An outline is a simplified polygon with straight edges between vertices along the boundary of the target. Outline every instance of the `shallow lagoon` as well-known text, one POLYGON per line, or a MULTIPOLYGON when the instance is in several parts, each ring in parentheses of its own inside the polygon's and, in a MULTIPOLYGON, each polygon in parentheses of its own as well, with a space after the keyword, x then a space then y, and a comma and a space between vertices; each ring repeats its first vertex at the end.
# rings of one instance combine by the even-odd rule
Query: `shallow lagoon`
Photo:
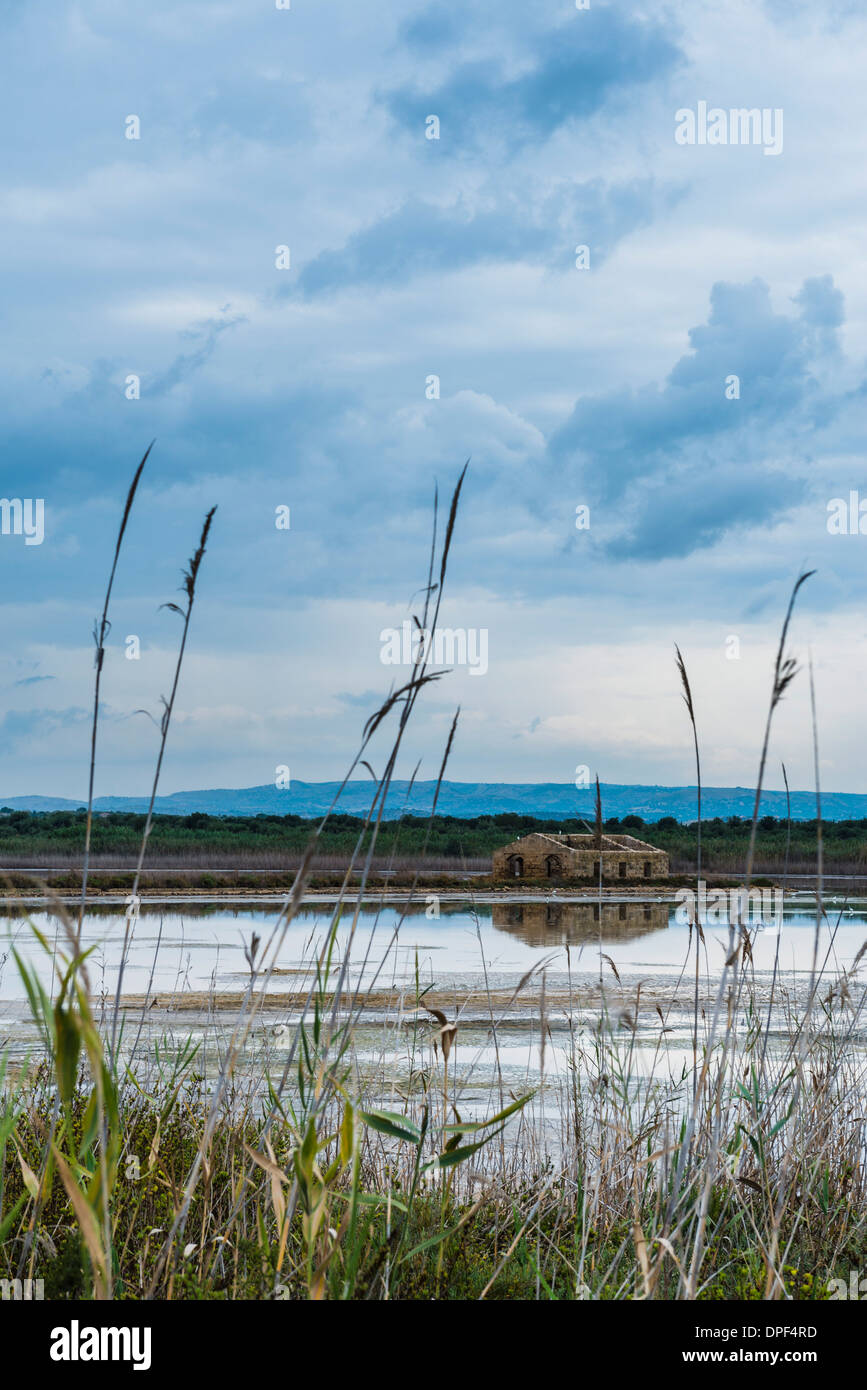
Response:
MULTIPOLYGON (((359 906, 347 978, 351 988, 374 991, 363 1017, 364 1027, 401 1020, 414 1011, 416 988, 428 991, 448 1016, 462 1019, 462 1042, 473 1028, 490 1034, 493 1018, 501 1045, 516 1048, 522 1064, 534 1066, 544 974, 545 1020, 552 1033, 551 1066, 557 1066, 557 1033, 600 1014, 600 978, 607 1008, 630 1012, 630 1028, 649 1041, 658 1035, 658 1008, 666 1014, 666 1048, 674 1053, 687 1035, 694 983, 689 931, 670 902, 654 897, 601 903, 565 901, 552 896, 546 900, 451 901, 423 897, 413 904, 367 900, 359 906), (640 985, 638 1008, 630 1007, 640 985)), ((250 977, 244 954, 254 933, 266 941, 279 913, 279 902, 168 902, 145 901, 133 931, 123 985, 123 998, 134 1011, 148 993, 148 1035, 160 1026, 189 1027, 199 1034, 228 1027, 250 977)), ((321 901, 306 902, 283 936, 269 983, 266 1027, 296 1018, 311 978, 311 966, 327 934, 333 906, 321 901)), ((797 1001, 809 980, 815 941, 815 908, 810 900, 787 902, 780 931, 758 930, 753 941, 753 979, 760 998, 769 988, 776 959, 782 996, 797 1001)), ((11 949, 39 968, 47 987, 52 973, 25 916, 8 908, 0 926, 0 1039, 17 1051, 33 1042, 24 988, 11 949)), ((97 905, 86 915, 84 933, 93 993, 106 1009, 115 991, 126 921, 122 903, 97 905)), ((820 965, 830 977, 850 968, 867 936, 867 904, 829 900, 818 938, 820 965)), ((700 998, 706 1005, 714 996, 728 946, 727 926, 707 926, 701 959, 700 998)), ((49 941, 64 944, 58 917, 34 904, 30 919, 49 941)), ((356 907, 346 906, 337 933, 337 959, 346 952, 356 907)))

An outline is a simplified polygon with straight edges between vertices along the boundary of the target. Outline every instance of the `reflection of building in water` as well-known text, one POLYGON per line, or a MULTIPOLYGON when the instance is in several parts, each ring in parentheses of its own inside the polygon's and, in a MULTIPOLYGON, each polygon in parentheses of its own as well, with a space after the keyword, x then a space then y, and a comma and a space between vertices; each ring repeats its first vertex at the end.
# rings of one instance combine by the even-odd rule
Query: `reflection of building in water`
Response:
POLYGON ((495 928, 518 937, 529 945, 535 946, 596 941, 601 936, 603 941, 640 937, 648 933, 668 928, 669 908, 667 904, 648 904, 631 902, 581 903, 529 903, 495 904, 492 908, 492 921, 495 928))

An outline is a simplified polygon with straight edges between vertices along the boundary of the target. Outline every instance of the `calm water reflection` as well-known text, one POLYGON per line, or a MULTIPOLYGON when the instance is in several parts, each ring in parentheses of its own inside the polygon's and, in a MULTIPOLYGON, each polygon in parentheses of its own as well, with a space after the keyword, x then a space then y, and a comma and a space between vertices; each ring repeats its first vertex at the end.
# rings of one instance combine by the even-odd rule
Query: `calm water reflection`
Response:
MULTIPOLYGON (((447 903, 423 898, 408 907, 365 903, 360 910, 352 961, 356 973, 367 956, 366 976, 379 969, 379 984, 406 984, 419 971, 426 981, 452 986, 473 982, 483 971, 503 985, 545 956, 553 973, 597 974, 600 946, 623 977, 675 977, 689 951, 689 928, 675 920, 673 906, 663 902, 576 903, 552 900, 497 903, 447 903)), ((253 932, 265 937, 278 912, 277 904, 144 903, 133 937, 123 988, 133 994, 144 990, 153 969, 155 990, 241 989, 245 972, 244 949, 253 932)), ((772 970, 777 953, 781 970, 800 974, 810 970, 816 918, 806 905, 786 908, 780 935, 759 931, 754 940, 754 965, 758 974, 772 970)), ((323 942, 332 909, 324 903, 306 904, 289 928, 277 962, 282 973, 273 981, 274 989, 290 989, 323 942)), ((89 965, 93 989, 114 989, 125 925, 122 905, 100 905, 87 913, 84 942, 94 949, 89 965)), ((12 946, 50 978, 46 958, 36 947, 25 915, 6 912, 0 919, 0 1004, 26 997, 11 952, 12 946)), ((828 956, 828 969, 849 968, 867 935, 865 904, 843 908, 839 923, 833 903, 819 934, 819 961, 828 956)), ((723 966, 728 934, 723 926, 707 928, 703 970, 711 980, 723 966)), ((36 908, 31 920, 50 941, 64 939, 53 914, 36 908)), ((352 913, 346 910, 338 932, 339 950, 346 949, 352 913)))

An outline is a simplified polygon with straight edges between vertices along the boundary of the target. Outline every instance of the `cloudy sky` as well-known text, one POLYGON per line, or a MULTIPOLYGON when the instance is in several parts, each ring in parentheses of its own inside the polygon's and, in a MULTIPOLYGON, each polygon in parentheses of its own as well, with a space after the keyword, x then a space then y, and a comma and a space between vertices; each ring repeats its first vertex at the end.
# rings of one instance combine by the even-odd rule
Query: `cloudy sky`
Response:
MULTIPOLYGON (((403 669, 381 662, 381 633, 410 617, 425 577, 434 485, 446 496, 470 458, 441 623, 488 636, 487 671, 459 667, 425 693, 400 772, 434 776, 455 705, 463 709, 449 776, 460 781, 569 782, 580 764, 612 782, 691 782, 691 745, 672 655, 678 641, 692 676, 708 783, 752 784, 779 620, 800 567, 815 567, 792 624, 792 652, 815 665, 823 781, 829 790, 867 791, 865 739, 867 536, 828 533, 828 502, 866 491, 867 295, 864 249, 867 20, 854 0, 650 4, 439 0, 435 3, 275 0, 6 0, 1 12, 3 141, 0 226, 5 284, 0 307, 2 496, 45 501, 44 542, 0 534, 2 795, 83 794, 94 661, 92 640, 126 487, 147 443, 156 437, 119 567, 106 668, 98 793, 141 794, 148 785, 157 733, 145 715, 168 689, 180 622, 169 610, 207 508, 217 503, 161 789, 270 783, 279 764, 306 782, 342 776, 366 717, 403 669), (677 142, 677 111, 754 107, 774 118, 783 145, 677 142), (124 655, 130 635, 140 638, 140 660, 124 655)), ((808 684, 802 672, 776 726, 769 784, 812 785, 808 684)))

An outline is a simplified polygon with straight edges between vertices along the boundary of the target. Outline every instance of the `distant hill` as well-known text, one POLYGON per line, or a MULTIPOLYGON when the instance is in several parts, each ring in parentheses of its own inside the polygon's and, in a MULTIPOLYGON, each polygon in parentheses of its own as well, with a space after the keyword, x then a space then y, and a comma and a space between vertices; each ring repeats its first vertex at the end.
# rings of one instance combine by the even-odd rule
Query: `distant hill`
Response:
MULTIPOLYGON (((443 782, 437 804, 438 814, 467 818, 510 812, 555 820, 581 816, 592 820, 595 790, 566 784, 512 784, 443 782)), ((248 788, 179 792, 156 799, 157 813, 186 814, 198 811, 214 815, 294 814, 306 817, 321 815, 330 807, 341 785, 335 782, 313 783, 294 781, 289 788, 278 789, 272 784, 248 788)), ((669 815, 682 822, 696 819, 696 788, 602 784, 603 814, 608 817, 636 814, 650 821, 669 815)), ((752 816, 754 789, 709 787, 702 790, 703 817, 752 816)), ((392 784, 385 814, 391 820, 405 811, 422 816, 430 811, 435 790, 434 782, 416 782, 410 792, 407 781, 392 784)), ((867 819, 867 794, 822 792, 822 815, 829 820, 867 819)), ((73 810, 85 804, 80 801, 42 796, 3 798, 0 794, 0 807, 34 811, 73 810)), ((346 814, 365 814, 371 803, 374 784, 369 780, 354 780, 345 787, 337 809, 346 814)), ((96 811, 146 811, 146 797, 98 797, 95 802, 96 811)), ((815 793, 808 791, 791 792, 792 819, 809 820, 815 817, 815 793)), ((767 791, 762 794, 761 814, 784 817, 787 811, 785 792, 767 791)))

